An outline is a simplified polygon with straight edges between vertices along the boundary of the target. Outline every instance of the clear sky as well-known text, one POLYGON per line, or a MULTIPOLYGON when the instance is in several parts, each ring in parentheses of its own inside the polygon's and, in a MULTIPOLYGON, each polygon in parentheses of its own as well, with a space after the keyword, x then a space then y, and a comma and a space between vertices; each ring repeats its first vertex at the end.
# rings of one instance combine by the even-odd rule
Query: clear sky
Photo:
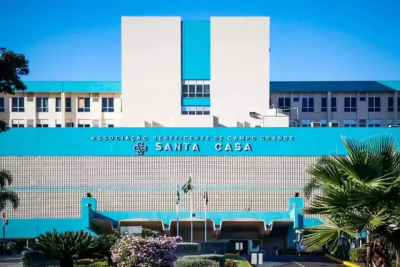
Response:
POLYGON ((82 81, 86 80, 117 81, 121 80, 121 66, 120 17, 132 15, 167 15, 182 16, 183 20, 208 20, 210 16, 271 16, 271 53, 270 72, 272 81, 316 80, 400 80, 400 0, 111 0, 0 0, 0 46, 25 54, 30 61, 31 74, 24 80, 51 80, 82 81))

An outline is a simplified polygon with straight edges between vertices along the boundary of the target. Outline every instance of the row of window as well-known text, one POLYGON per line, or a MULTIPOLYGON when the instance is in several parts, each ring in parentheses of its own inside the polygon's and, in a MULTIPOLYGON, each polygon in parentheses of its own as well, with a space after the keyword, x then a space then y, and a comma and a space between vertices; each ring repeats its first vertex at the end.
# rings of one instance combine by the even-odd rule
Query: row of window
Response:
POLYGON ((181 114, 184 115, 210 115, 210 107, 202 106, 182 106, 181 110, 181 114))
POLYGON ((210 98, 210 85, 204 84, 185 84, 183 85, 182 86, 182 97, 187 98, 210 98))
MULTIPOLYGON (((12 107, 11 112, 25 112, 25 97, 12 97, 12 107)), ((36 97, 36 112, 49 112, 49 107, 48 103, 49 99, 48 97, 36 97)), ((90 112, 90 97, 83 97, 78 99, 78 105, 77 112, 90 112)), ((114 112, 114 98, 102 98, 102 112, 114 112)), ((65 100, 65 112, 72 112, 72 107, 71 98, 67 97, 65 100)), ((61 112, 61 97, 56 97, 56 103, 55 112, 61 112)), ((0 112, 5 112, 5 101, 4 97, 0 97, 0 112)))
MULTIPOLYGON (((13 119, 12 122, 11 126, 17 128, 24 128, 25 126, 25 120, 23 119, 13 119)), ((45 128, 49 127, 49 120, 45 119, 41 119, 43 120, 37 120, 36 125, 36 127, 41 128, 45 128)), ((77 125, 77 127, 90 127, 91 123, 90 120, 84 119, 79 119, 77 125)), ((102 127, 114 127, 114 124, 113 120, 103 120, 102 123, 102 127)), ((65 127, 74 127, 75 123, 68 119, 65 123, 65 127)), ((61 120, 56 120, 56 125, 57 129, 62 127, 61 120)), ((27 127, 33 127, 33 125, 27 125, 27 127)))
MULTIPOLYGON (((377 119, 365 120, 367 119, 359 119, 358 122, 358 127, 381 127, 381 120, 377 119)), ((343 120, 343 127, 357 127, 357 120, 353 119, 346 119, 348 120, 343 120)), ((301 120, 301 127, 311 127, 311 123, 315 121, 311 120, 301 120)), ((320 123, 321 123, 321 127, 328 127, 328 123, 327 120, 321 120, 320 123)), ((389 119, 388 118, 387 123, 388 126, 396 124, 393 119, 389 119)), ((400 125, 400 120, 398 120, 396 125, 400 125)), ((338 122, 334 120, 330 122, 338 122)))
MULTIPOLYGON (((349 96, 351 97, 344 97, 344 112, 357 112, 357 97, 349 96)), ((368 112, 381 112, 381 97, 368 97, 368 112)), ((301 112, 315 112, 314 97, 302 97, 301 112)), ((284 110, 287 111, 291 108, 291 97, 278 97, 278 107, 284 110)), ((321 97, 321 112, 327 112, 328 106, 327 97, 321 97)), ((394 97, 388 97, 388 105, 387 112, 394 112, 394 97)), ((337 97, 331 97, 331 112, 337 112, 337 97)), ((397 110, 400 111, 400 96, 397 99, 397 110)), ((293 102, 299 101, 298 97, 293 98, 293 102)), ((366 100, 366 97, 360 97, 361 102, 366 100)))

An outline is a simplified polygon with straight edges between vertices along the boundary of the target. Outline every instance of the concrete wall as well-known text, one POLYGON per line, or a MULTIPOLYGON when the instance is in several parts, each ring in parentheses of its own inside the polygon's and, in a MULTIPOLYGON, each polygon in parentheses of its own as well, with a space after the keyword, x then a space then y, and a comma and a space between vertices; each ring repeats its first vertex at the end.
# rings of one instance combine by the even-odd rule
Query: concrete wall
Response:
POLYGON ((249 117, 249 112, 254 111, 264 115, 267 112, 269 104, 269 33, 269 17, 211 17, 211 83, 212 115, 218 117, 221 125, 235 127, 238 121, 242 123, 247 122, 252 126, 257 125, 258 121, 249 117))
POLYGON ((162 126, 170 126, 171 117, 181 115, 181 17, 122 17, 122 83, 123 105, 124 109, 122 120, 125 127, 135 126, 140 127, 144 127, 146 122, 154 122, 162 126))

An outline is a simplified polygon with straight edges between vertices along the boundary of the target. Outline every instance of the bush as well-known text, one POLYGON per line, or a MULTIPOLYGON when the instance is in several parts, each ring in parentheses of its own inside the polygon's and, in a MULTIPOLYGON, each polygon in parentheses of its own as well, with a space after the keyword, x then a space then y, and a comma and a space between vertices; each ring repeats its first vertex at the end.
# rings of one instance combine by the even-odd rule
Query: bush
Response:
POLYGON ((143 238, 145 237, 134 235, 126 235, 117 241, 117 242, 111 249, 112 256, 111 257, 112 261, 119 266, 147 266, 145 267, 169 266, 176 261, 177 257, 174 253, 176 248, 176 243, 181 241, 181 237, 168 237, 164 236, 150 237, 143 238))
POLYGON ((225 263, 225 255, 211 254, 207 255, 204 255, 188 256, 183 257, 184 260, 199 259, 206 259, 214 261, 218 263, 220 267, 224 267, 225 263))
POLYGON ((211 241, 207 242, 202 242, 200 245, 200 250, 201 254, 220 254, 225 255, 227 248, 227 242, 223 241, 211 241))
POLYGON ((38 267, 47 266, 51 264, 56 264, 59 262, 48 258, 43 252, 39 251, 23 251, 21 254, 21 258, 23 266, 26 267, 38 267))
POLYGON ((177 243, 177 246, 175 251, 175 255, 181 256, 188 255, 196 255, 198 252, 199 247, 197 243, 177 243))
POLYGON ((121 236, 118 232, 114 232, 111 234, 102 234, 97 237, 96 241, 95 250, 94 254, 96 258, 100 258, 102 259, 107 258, 110 262, 111 260, 111 254, 110 250, 111 248, 117 241, 121 236))
POLYGON ((94 267, 109 266, 108 262, 104 261, 93 261, 93 262, 89 264, 76 263, 75 262, 74 267, 94 267))
POLYGON ((175 262, 174 266, 177 267, 219 267, 219 264, 216 262, 212 260, 206 259, 196 258, 198 259, 180 259, 175 262))
POLYGON ((351 249, 350 252, 350 261, 358 263, 365 263, 366 261, 367 249, 365 248, 357 248, 355 249, 351 249))
POLYGON ((230 260, 226 260, 228 261, 225 261, 225 267, 238 267, 238 263, 235 262, 230 260))

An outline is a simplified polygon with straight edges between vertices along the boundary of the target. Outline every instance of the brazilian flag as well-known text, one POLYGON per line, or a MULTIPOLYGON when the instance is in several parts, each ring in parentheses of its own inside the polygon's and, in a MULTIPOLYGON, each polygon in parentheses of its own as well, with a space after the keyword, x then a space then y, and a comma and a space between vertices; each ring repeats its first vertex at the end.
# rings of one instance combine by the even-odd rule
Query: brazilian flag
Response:
POLYGON ((177 184, 176 198, 176 203, 179 204, 180 200, 180 189, 178 185, 177 184))
POLYGON ((194 188, 193 187, 191 176, 189 179, 182 188, 182 189, 184 192, 185 193, 186 193, 194 188))

